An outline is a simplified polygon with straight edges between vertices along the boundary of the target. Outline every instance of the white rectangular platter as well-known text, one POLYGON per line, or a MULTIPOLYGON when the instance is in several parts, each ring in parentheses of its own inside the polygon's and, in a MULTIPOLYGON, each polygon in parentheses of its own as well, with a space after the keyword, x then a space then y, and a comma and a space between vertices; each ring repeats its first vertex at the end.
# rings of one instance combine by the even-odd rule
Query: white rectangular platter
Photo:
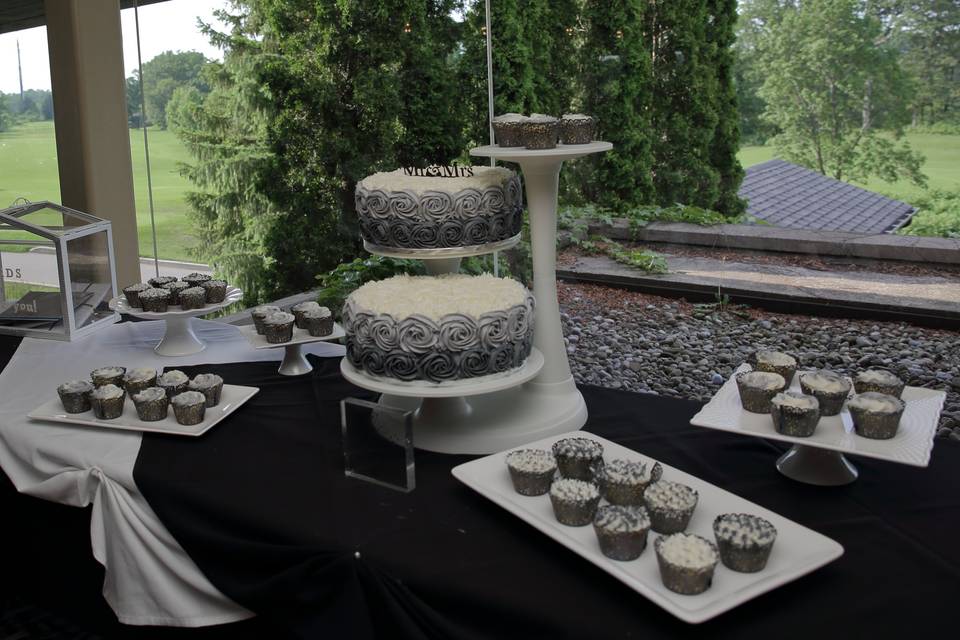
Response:
POLYGON ((341 325, 334 323, 333 331, 330 335, 324 336, 311 336, 307 330, 294 327, 291 341, 280 343, 269 343, 264 336, 257 333, 254 325, 241 325, 239 328, 241 333, 255 349, 268 349, 324 341, 331 341, 344 337, 345 333, 341 325))
MULTIPOLYGON (((461 464, 451 471, 457 479, 621 581, 626 585, 685 622, 701 623, 804 575, 843 555, 843 547, 835 541, 735 495, 677 469, 663 465, 663 478, 690 486, 699 493, 699 501, 687 530, 713 540, 712 524, 717 515, 733 512, 754 514, 767 519, 777 528, 778 535, 766 568, 761 572, 750 574, 735 572, 718 563, 711 587, 704 593, 692 596, 677 594, 663 587, 652 543, 659 534, 650 531, 646 548, 637 560, 622 562, 609 559, 601 553, 592 526, 572 527, 560 524, 555 518, 549 496, 526 497, 514 491, 505 462, 506 451, 461 464)), ((652 462, 650 458, 590 433, 574 432, 544 439, 516 448, 535 448, 549 450, 555 441, 567 437, 584 437, 603 444, 605 461, 616 458, 652 462)))
POLYGON ((65 412, 59 398, 47 402, 28 414, 31 419, 57 422, 98 428, 163 433, 190 436, 200 436, 239 408, 260 390, 256 387, 223 384, 220 402, 216 407, 206 409, 203 421, 195 425, 181 425, 176 421, 172 407, 168 407, 168 415, 164 420, 153 422, 146 422, 139 419, 132 401, 128 396, 125 400, 122 416, 112 420, 104 420, 96 418, 91 411, 74 414, 69 414, 65 412))
MULTIPOLYGON (((691 420, 692 425, 826 449, 910 465, 924 467, 928 466, 938 421, 946 396, 945 392, 917 387, 906 387, 902 395, 906 407, 896 436, 888 440, 875 440, 856 435, 850 416, 845 407, 839 416, 822 417, 813 436, 804 438, 779 434, 775 429, 770 415, 752 413, 742 409, 735 377, 737 372, 750 370, 749 365, 741 365, 706 405, 691 420)), ((798 376, 794 376, 790 390, 800 392, 798 376)))

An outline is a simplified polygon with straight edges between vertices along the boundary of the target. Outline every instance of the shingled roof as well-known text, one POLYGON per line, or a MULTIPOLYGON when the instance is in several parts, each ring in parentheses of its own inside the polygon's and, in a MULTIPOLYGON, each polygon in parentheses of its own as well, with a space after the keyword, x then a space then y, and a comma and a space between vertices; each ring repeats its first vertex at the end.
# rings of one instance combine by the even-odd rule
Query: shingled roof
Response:
POLYGON ((910 205, 823 175, 777 158, 748 168, 738 194, 748 202, 747 213, 779 227, 814 230, 831 230, 862 233, 885 233, 894 231, 907 223, 916 210, 910 205))

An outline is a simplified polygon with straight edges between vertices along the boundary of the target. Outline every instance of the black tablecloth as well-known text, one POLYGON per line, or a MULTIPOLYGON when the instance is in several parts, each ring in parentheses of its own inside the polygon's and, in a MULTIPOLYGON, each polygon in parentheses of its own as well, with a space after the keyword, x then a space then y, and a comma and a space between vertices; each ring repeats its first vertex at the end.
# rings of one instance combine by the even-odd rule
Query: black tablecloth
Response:
POLYGON ((726 638, 808 637, 854 631, 858 637, 887 637, 952 628, 960 578, 958 469, 960 446, 939 440, 929 469, 920 469, 859 458, 860 480, 843 488, 818 488, 791 481, 777 474, 773 461, 784 448, 769 442, 691 427, 688 422, 699 406, 691 402, 589 387, 582 388, 591 415, 586 429, 698 476, 836 539, 846 548, 845 556, 824 568, 702 625, 687 626, 600 570, 451 478, 450 468, 472 457, 416 453, 417 490, 404 494, 343 477, 338 400, 367 394, 341 379, 337 359, 313 359, 314 375, 295 378, 279 377, 272 363, 211 365, 191 369, 217 372, 231 383, 259 386, 262 391, 238 412, 199 439, 146 435, 134 473, 136 482, 159 517, 212 582, 227 595, 294 635, 314 638, 496 638, 501 637, 668 638, 692 634, 726 638))

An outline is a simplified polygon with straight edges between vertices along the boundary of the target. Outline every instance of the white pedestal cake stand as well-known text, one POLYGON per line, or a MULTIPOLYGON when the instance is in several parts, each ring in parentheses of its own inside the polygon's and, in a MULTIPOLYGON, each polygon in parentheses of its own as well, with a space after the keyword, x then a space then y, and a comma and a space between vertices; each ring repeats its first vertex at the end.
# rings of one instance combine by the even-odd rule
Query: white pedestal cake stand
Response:
POLYGON ((308 331, 294 327, 292 340, 285 343, 269 343, 263 335, 258 334, 254 325, 244 325, 239 327, 240 332, 248 341, 254 349, 264 349, 285 348, 284 356, 278 370, 281 375, 294 376, 302 375, 312 371, 312 367, 303 354, 302 349, 303 345, 317 342, 337 340, 345 336, 344 330, 338 323, 334 323, 333 331, 327 336, 311 336, 308 331))
POLYGON ((208 304, 198 309, 183 310, 177 305, 170 305, 168 312, 147 312, 137 308, 131 307, 124 296, 115 297, 108 303, 111 310, 146 320, 164 320, 166 324, 164 336, 154 349, 158 355, 172 357, 187 355, 203 351, 207 345, 199 339, 191 326, 192 318, 204 316, 226 307, 240 300, 243 294, 241 290, 235 287, 228 287, 224 302, 208 304))

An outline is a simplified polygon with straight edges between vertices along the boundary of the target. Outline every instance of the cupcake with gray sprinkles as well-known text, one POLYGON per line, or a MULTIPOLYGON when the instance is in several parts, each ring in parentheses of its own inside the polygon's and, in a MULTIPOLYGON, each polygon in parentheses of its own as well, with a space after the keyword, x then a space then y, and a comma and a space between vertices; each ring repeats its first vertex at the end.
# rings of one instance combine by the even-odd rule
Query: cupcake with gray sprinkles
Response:
POLYGON ((792 356, 782 352, 767 350, 759 350, 754 355, 754 362, 753 366, 754 370, 779 374, 784 378, 785 382, 783 389, 788 389, 796 373, 798 364, 796 359, 792 356))
POLYGON ((92 381, 95 387, 103 386, 108 384, 112 384, 118 386, 122 386, 124 376, 126 371, 125 367, 115 366, 108 366, 94 369, 90 375, 92 381))
POLYGON ((685 533, 676 533, 671 535, 658 537, 654 543, 659 569, 664 586, 671 591, 684 595, 694 595, 705 592, 711 585, 714 572, 718 559, 717 547, 710 541, 698 535, 685 533))
POLYGON ((651 520, 651 526, 654 531, 664 534, 676 533, 685 530, 692 516, 698 501, 698 495, 697 491, 685 485, 675 482, 664 480, 660 480, 648 486, 644 494, 644 501, 651 520))
POLYGON ((205 282, 212 280, 212 276, 206 274, 202 274, 197 272, 193 272, 182 278, 182 281, 186 282, 191 287, 200 287, 205 282))
POLYGON ((158 276, 149 279, 148 283, 151 287, 158 288, 162 288, 166 284, 177 281, 177 277, 167 276, 158 276))
POLYGON ((559 121, 554 117, 542 114, 533 114, 521 124, 521 135, 524 146, 528 149, 552 149, 556 147, 559 134, 559 121))
POLYGON ((572 478, 588 481, 593 481, 596 470, 603 464, 603 447, 597 442, 588 438, 577 437, 558 440, 553 444, 552 449, 561 477, 572 478))
POLYGON ((290 308, 290 312, 295 316, 295 327, 302 329, 306 329, 306 325, 304 321, 304 313, 309 310, 315 309, 319 309, 320 305, 314 301, 308 301, 299 303, 290 308))
POLYGON ((197 286, 182 290, 179 295, 179 301, 182 310, 202 309, 206 304, 206 291, 201 287, 197 286))
POLYGON ((865 392, 855 396, 847 404, 853 423, 856 435, 872 439, 890 439, 896 435, 905 406, 904 402, 895 396, 873 392, 865 392))
POLYGON ((525 115, 514 113, 507 113, 494 118, 492 122, 496 143, 502 147, 522 147, 524 143, 522 137, 522 125, 527 119, 525 115))
POLYGON ((556 461, 549 451, 537 449, 520 449, 508 453, 505 459, 513 485, 518 494, 529 496, 537 496, 546 494, 550 489, 557 467, 556 461))
POLYGON ((172 292, 167 289, 161 288, 151 288, 143 291, 139 294, 142 309, 146 312, 155 312, 159 313, 166 312, 172 296, 172 292))
POLYGON ((149 387, 131 396, 133 402, 140 421, 151 422, 161 421, 167 417, 168 411, 169 399, 164 389, 157 387, 149 387))
POLYGON ((721 561, 727 567, 734 571, 746 573, 759 572, 765 568, 778 532, 773 524, 761 517, 742 513, 729 513, 720 515, 714 520, 713 528, 721 561))
POLYGON ((196 375, 191 381, 188 386, 188 390, 202 392, 206 399, 206 408, 212 408, 219 404, 224 382, 220 375, 206 373, 196 375))
POLYGON ((264 335, 268 343, 277 344, 288 342, 292 340, 293 330, 295 319, 294 314, 282 312, 275 312, 265 317, 263 321, 264 331, 264 335))
POLYGON ((191 287, 188 283, 181 281, 170 282, 161 287, 171 292, 170 305, 180 305, 180 292, 191 287))
POLYGON ((134 368, 126 371, 123 377, 123 387, 127 394, 131 396, 149 387, 155 386, 157 377, 157 373, 155 369, 149 368, 134 368))
POLYGON ((808 437, 813 435, 820 419, 819 402, 816 397, 794 392, 782 392, 773 397, 771 401, 771 415, 775 430, 780 434, 797 437, 808 437))
POLYGON ((203 421, 205 415, 206 397, 202 393, 195 391, 186 391, 175 396, 171 400, 176 420, 179 424, 187 426, 198 424, 203 421))
POLYGON ((618 459, 614 459, 600 467, 596 474, 596 478, 603 498, 613 505, 640 506, 644 504, 643 498, 645 489, 652 483, 660 479, 663 470, 659 463, 648 464, 643 462, 618 459))
POLYGON ((205 292, 206 296, 206 302, 212 304, 222 303, 225 299, 227 290, 227 283, 222 280, 207 280, 200 285, 205 292))
POLYGON ((857 374, 853 382, 855 392, 859 394, 869 392, 873 392, 880 393, 900 398, 905 387, 904 382, 892 372, 880 369, 868 369, 857 374))
POLYGON ((819 402, 821 416, 834 416, 840 413, 851 389, 851 382, 846 378, 828 370, 821 370, 799 374, 799 380, 803 393, 815 396, 819 402))
POLYGON ((776 373, 757 371, 737 373, 736 380, 742 406, 747 411, 755 413, 767 414, 771 412, 771 399, 786 386, 784 377, 776 373))
POLYGON ((570 526, 584 526, 592 522, 600 500, 600 495, 596 486, 592 483, 572 478, 561 478, 554 481, 550 488, 549 494, 556 518, 562 524, 570 526))
POLYGON ((259 335, 264 335, 264 326, 263 321, 268 315, 281 311, 280 307, 272 305, 261 305, 251 310, 251 316, 253 320, 256 331, 259 335))
POLYGON ((137 283, 124 288, 123 291, 125 297, 130 307, 137 308, 141 308, 141 302, 140 304, 139 294, 144 291, 151 288, 149 285, 142 283, 137 283))
POLYGON ((564 114, 560 121, 560 141, 564 144, 587 144, 593 141, 596 133, 596 119, 591 116, 583 114, 564 114))
POLYGON ((181 393, 185 392, 188 388, 189 382, 189 378, 186 374, 179 370, 170 370, 159 376, 157 380, 157 386, 163 388, 169 398, 172 398, 181 393))
POLYGON ((123 412, 125 397, 123 389, 116 385, 112 384, 108 384, 94 389, 90 396, 91 407, 96 418, 109 420, 118 418, 123 412))
POLYGON ((64 409, 68 413, 73 414, 85 412, 91 409, 90 397, 95 388, 93 384, 86 380, 73 380, 64 383, 58 386, 57 391, 64 409))
POLYGON ((303 312, 303 322, 310 336, 319 337, 328 336, 332 334, 334 325, 332 313, 328 307, 319 306, 316 308, 312 308, 303 312))
POLYGON ((597 509, 593 522, 593 526, 601 551, 605 556, 615 560, 628 561, 638 558, 645 548, 650 527, 650 520, 645 508, 616 505, 603 505, 597 509))

